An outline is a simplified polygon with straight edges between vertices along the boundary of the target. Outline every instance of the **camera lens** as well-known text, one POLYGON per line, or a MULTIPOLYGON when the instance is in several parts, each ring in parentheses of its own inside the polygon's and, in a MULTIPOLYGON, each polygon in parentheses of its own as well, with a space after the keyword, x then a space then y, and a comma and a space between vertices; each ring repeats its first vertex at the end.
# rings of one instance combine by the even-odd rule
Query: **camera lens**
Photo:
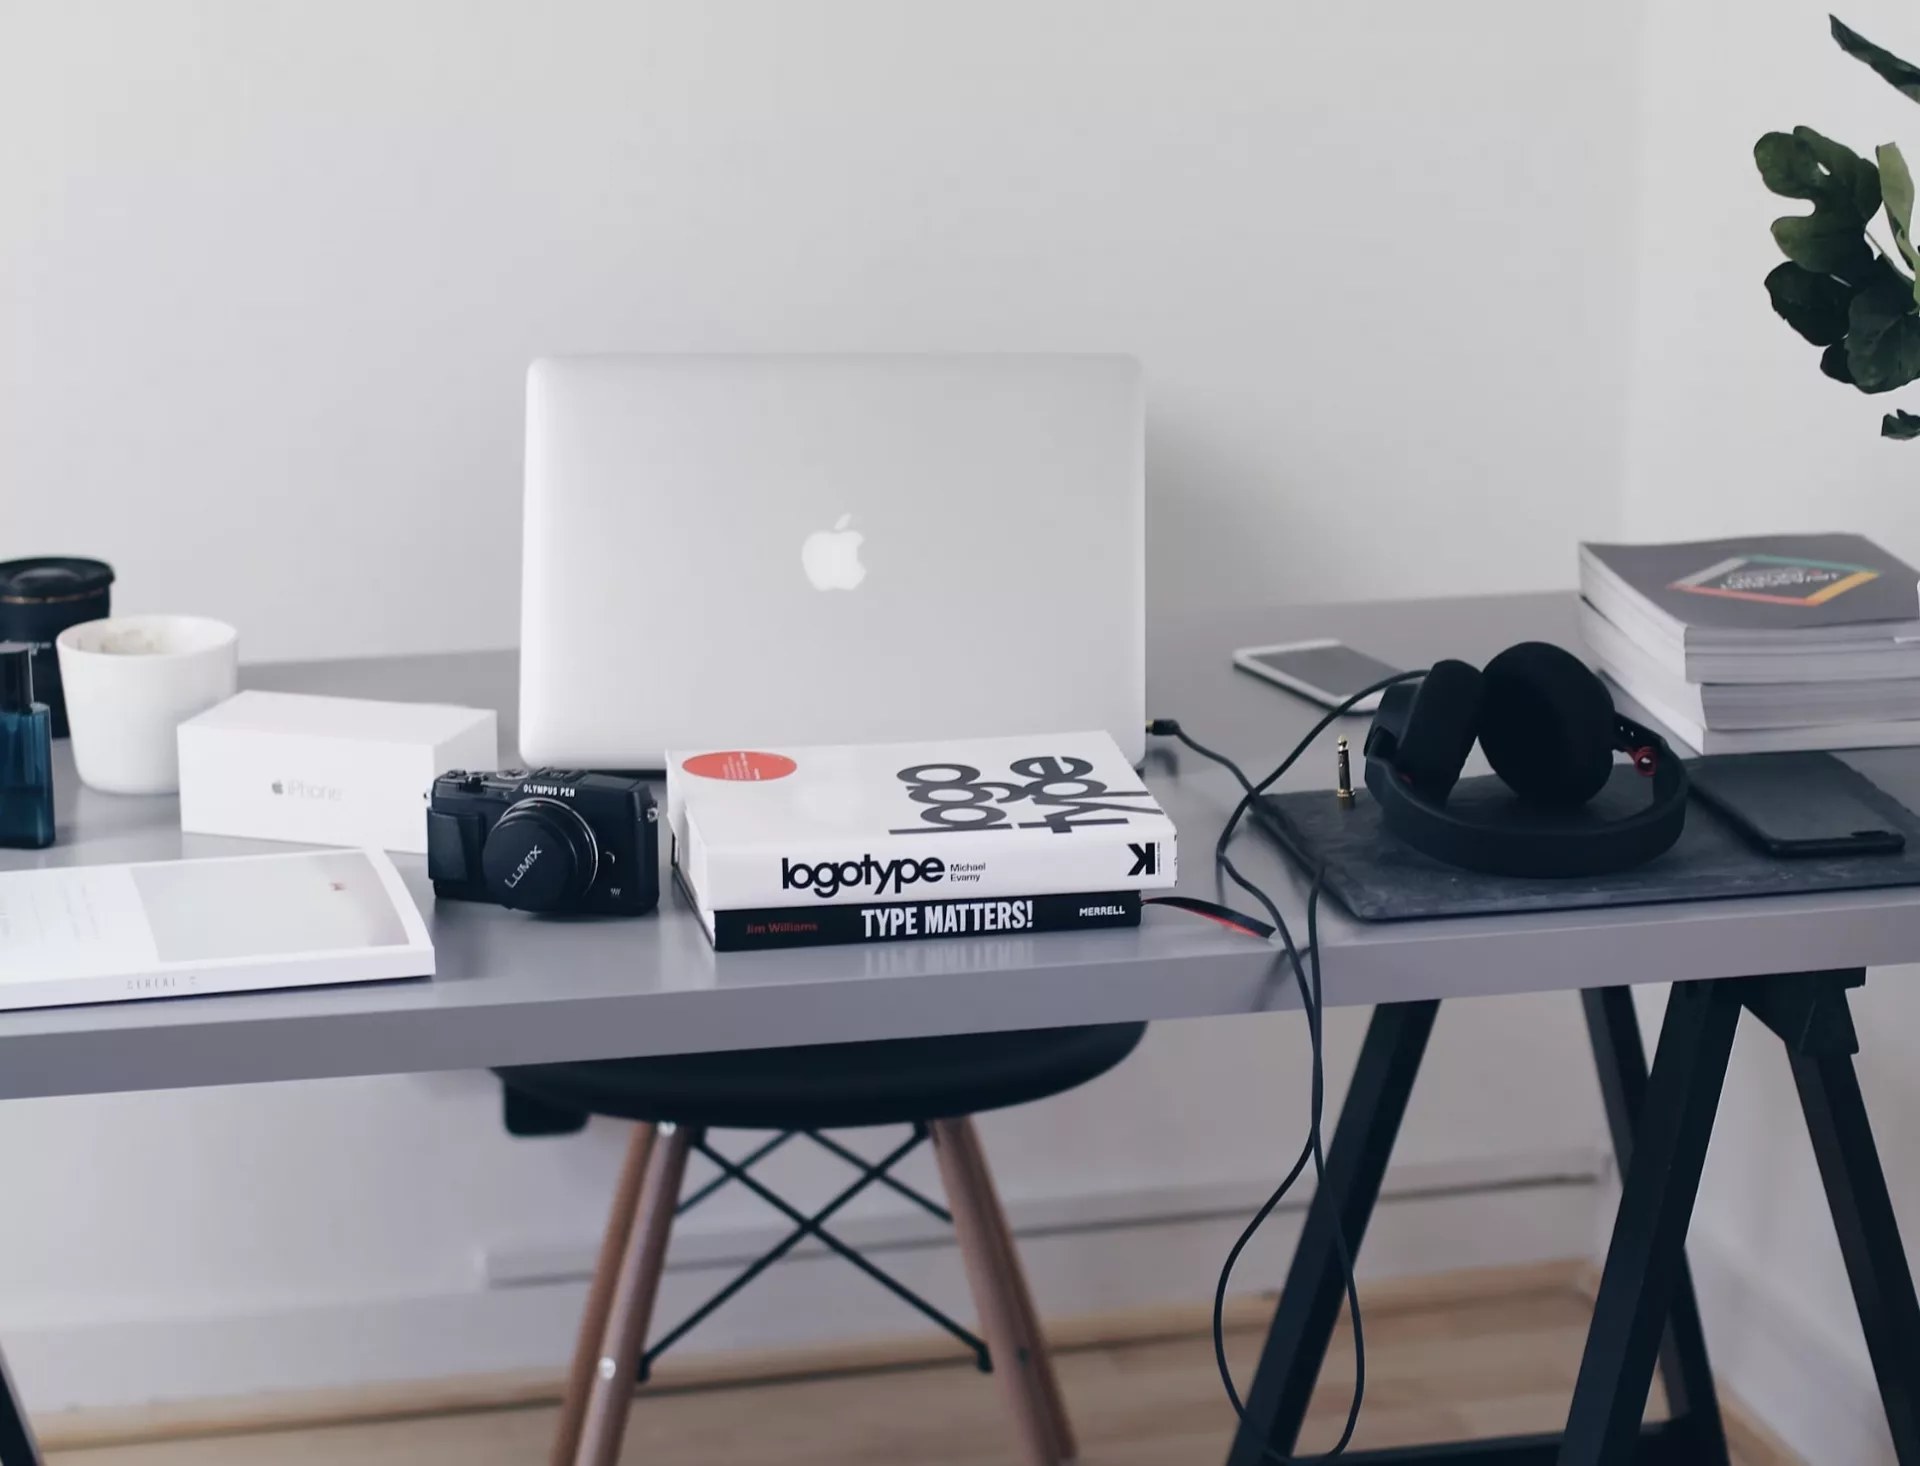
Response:
POLYGON ((482 854, 483 871, 494 899, 508 908, 539 912, 563 910, 576 903, 592 884, 598 865, 598 847, 591 830, 573 809, 555 801, 536 798, 519 801, 505 812, 489 834, 482 854))

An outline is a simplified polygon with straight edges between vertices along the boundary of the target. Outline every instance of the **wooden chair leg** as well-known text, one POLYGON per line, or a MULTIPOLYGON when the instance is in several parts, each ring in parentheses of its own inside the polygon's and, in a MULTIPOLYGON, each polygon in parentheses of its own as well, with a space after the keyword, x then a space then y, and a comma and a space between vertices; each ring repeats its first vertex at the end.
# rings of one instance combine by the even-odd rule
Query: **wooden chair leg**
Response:
POLYGON ((1005 1218, 972 1120, 963 1117, 933 1122, 929 1126, 982 1330, 1013 1414, 1024 1457, 1030 1466, 1063 1466, 1078 1454, 1046 1345, 1005 1218))
POLYGON ((1002 1251, 1002 1279, 1016 1308, 1023 1337, 1030 1341, 1030 1367, 1046 1412, 1057 1461, 1070 1462, 1078 1457, 1077 1447, 1051 1358, 1051 1353, 1031 1297, 1011 1231, 976 1134, 974 1140, 984 1195, 992 1208, 992 1223, 1002 1251))
POLYGON ((636 1386, 639 1365, 653 1309, 694 1131, 662 1124, 649 1145, 632 1222, 619 1254, 580 1420, 577 1443, 565 1466, 616 1466, 636 1386))
POLYGON ((642 1123, 633 1127, 609 1214, 579 1331, 558 1427, 550 1455, 550 1466, 572 1466, 577 1450, 619 1269, 634 1223, 655 1137, 654 1126, 642 1123))

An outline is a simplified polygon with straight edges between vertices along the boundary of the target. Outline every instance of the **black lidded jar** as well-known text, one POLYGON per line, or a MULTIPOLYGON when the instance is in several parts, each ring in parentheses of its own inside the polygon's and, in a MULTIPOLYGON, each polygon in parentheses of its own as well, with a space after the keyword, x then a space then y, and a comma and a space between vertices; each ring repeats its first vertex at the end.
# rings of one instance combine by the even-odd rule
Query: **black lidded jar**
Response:
POLYGON ((54 639, 68 627, 110 615, 110 588, 115 575, 110 565, 99 560, 67 557, 36 557, 0 562, 0 642, 21 642, 33 648, 32 677, 37 699, 50 708, 53 737, 67 737, 68 723, 54 639))

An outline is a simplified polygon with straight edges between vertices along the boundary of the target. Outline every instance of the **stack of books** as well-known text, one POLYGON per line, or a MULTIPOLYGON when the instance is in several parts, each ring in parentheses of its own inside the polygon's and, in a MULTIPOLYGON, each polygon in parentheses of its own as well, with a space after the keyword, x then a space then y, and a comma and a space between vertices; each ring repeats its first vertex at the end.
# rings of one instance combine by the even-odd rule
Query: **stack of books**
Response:
POLYGON ((1920 579, 1912 567, 1860 535, 1771 536, 1660 545, 1582 544, 1580 553, 1581 629, 1591 659, 1614 685, 1623 711, 1642 714, 1703 754, 1920 745, 1920 579))
POLYGON ((916 744, 684 751, 668 754, 667 804, 676 876, 718 951, 1133 926, 1139 924, 1142 892, 1174 887, 1177 875, 1176 829, 1107 733, 1083 733, 916 744))

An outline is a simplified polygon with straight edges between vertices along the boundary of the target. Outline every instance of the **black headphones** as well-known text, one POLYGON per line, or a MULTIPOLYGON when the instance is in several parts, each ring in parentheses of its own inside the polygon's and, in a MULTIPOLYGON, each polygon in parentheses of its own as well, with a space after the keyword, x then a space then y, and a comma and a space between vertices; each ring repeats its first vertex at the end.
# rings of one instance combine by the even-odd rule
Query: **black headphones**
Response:
POLYGON ((1652 859, 1674 845, 1684 826, 1689 786, 1683 763, 1657 734, 1617 714, 1604 683, 1574 655, 1554 644, 1528 642, 1509 647, 1480 670, 1458 660, 1441 660, 1420 679, 1387 688, 1365 743, 1365 780, 1389 831, 1422 853, 1454 866, 1503 876, 1577 877, 1621 871, 1652 859), (1494 822, 1450 812, 1446 803, 1477 737, 1493 770, 1530 810, 1524 819, 1494 822), (1647 807, 1612 822, 1552 816, 1577 812, 1608 783, 1615 751, 1626 751, 1653 786, 1647 807))

